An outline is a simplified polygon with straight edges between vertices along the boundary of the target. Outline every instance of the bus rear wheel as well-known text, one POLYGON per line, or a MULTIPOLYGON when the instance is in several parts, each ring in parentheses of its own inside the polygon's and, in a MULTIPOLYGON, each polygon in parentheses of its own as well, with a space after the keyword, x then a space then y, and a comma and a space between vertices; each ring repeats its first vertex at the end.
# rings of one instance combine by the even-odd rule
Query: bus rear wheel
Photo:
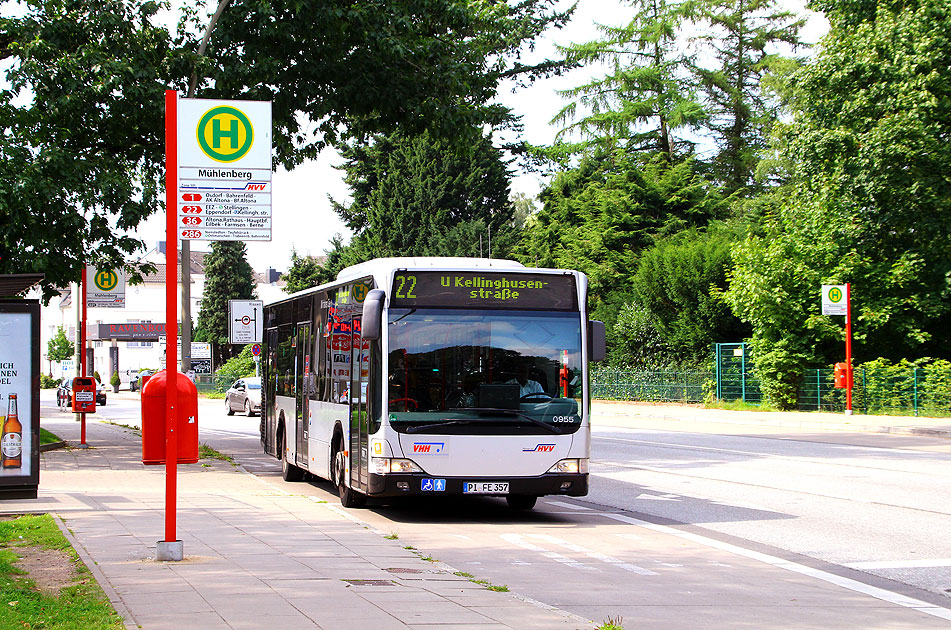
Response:
POLYGON ((538 497, 531 495, 508 495, 506 498, 509 508, 517 510, 531 510, 535 505, 538 497))
POLYGON ((364 506, 366 502, 366 495, 358 492, 349 487, 346 483, 345 475, 346 473, 346 458, 342 436, 336 440, 332 460, 333 469, 332 474, 333 482, 337 487, 338 494, 340 498, 341 506, 347 508, 359 508, 364 506))
POLYGON ((292 463, 288 461, 287 457, 285 437, 281 437, 279 447, 278 445, 282 467, 282 477, 284 481, 291 482, 297 482, 302 480, 304 475, 304 471, 292 463))

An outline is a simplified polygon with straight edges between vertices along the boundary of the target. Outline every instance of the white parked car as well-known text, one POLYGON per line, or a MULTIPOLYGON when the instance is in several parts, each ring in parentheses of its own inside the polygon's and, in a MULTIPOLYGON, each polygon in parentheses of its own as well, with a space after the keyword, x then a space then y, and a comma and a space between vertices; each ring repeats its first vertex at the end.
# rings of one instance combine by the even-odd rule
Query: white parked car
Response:
POLYGON ((246 377, 235 381, 233 385, 227 390, 225 398, 226 413, 230 416, 237 411, 242 411, 249 417, 254 415, 260 413, 261 403, 261 377, 246 377))

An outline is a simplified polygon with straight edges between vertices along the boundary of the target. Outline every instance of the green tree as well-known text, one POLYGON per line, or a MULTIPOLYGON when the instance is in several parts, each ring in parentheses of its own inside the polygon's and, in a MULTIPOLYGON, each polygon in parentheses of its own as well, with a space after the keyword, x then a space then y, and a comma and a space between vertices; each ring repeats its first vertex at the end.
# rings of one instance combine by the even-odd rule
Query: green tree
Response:
POLYGON ((55 335, 54 334, 48 342, 47 351, 47 359, 51 362, 56 361, 56 362, 72 358, 75 353, 75 347, 73 343, 69 341, 62 326, 59 326, 55 335))
POLYGON ((119 269, 142 242, 115 231, 131 229, 159 207, 163 139, 162 106, 164 89, 176 74, 185 75, 182 52, 164 28, 155 24, 162 3, 136 0, 34 0, 22 3, 23 16, 0 19, 0 59, 4 60, 6 83, 0 94, 0 219, 0 273, 44 272, 44 298, 53 297, 56 288, 78 280, 84 263, 93 262, 108 268, 119 269))
POLYGON ((0 59, 4 59, 8 86, 0 92, 0 241, 0 272, 43 271, 45 296, 76 279, 87 261, 118 269, 142 242, 125 234, 162 207, 164 89, 174 88, 184 95, 191 76, 206 78, 196 82, 199 97, 272 100, 274 160, 290 169, 341 138, 402 129, 426 129, 447 137, 482 124, 511 123, 509 110, 493 103, 500 81, 511 78, 526 81, 556 69, 559 64, 547 61, 532 65, 520 61, 520 54, 548 26, 563 24, 569 13, 552 10, 553 0, 488 3, 483 0, 372 0, 364 2, 233 0, 224 12, 203 58, 197 57, 198 37, 207 22, 198 2, 184 6, 183 28, 175 37, 158 23, 159 12, 170 7, 165 0, 25 0, 21 16, 0 18, 0 59))
POLYGON ((788 72, 788 60, 781 55, 779 47, 784 45, 794 49, 801 45, 799 34, 805 20, 788 11, 777 9, 778 0, 699 0, 695 8, 697 18, 707 29, 697 38, 706 43, 716 62, 715 66, 699 68, 700 81, 704 95, 704 105, 710 115, 708 126, 719 146, 712 163, 712 170, 727 194, 749 194, 753 186, 757 162, 766 150, 772 125, 777 120, 780 101, 770 97, 763 88, 764 77, 775 67, 788 72))
POLYGON ((573 268, 583 271, 589 276, 590 306, 593 316, 605 321, 610 331, 622 305, 630 302, 633 296, 633 277, 638 256, 660 236, 672 234, 689 227, 703 225, 726 212, 724 201, 698 172, 696 163, 690 160, 669 164, 664 155, 645 156, 617 148, 612 153, 600 152, 583 157, 576 168, 556 174, 550 186, 540 194, 544 206, 525 226, 516 254, 523 263, 540 266, 573 268))
POLYGON ((570 123, 559 132, 559 138, 575 133, 584 138, 577 148, 625 146, 629 150, 640 150, 661 153, 672 163, 681 155, 692 153, 693 144, 677 134, 678 130, 694 130, 707 116, 695 97, 696 71, 694 63, 679 41, 682 26, 690 14, 691 2, 664 0, 627 0, 634 10, 632 21, 621 27, 598 25, 602 38, 562 48, 567 60, 577 64, 609 63, 607 75, 559 93, 571 101, 558 114, 553 122, 570 123))
POLYGON ((252 268, 246 258, 246 247, 243 242, 223 241, 214 241, 205 260, 205 282, 194 340, 213 343, 215 365, 221 365, 237 351, 230 345, 228 314, 228 300, 255 300, 255 286, 252 268))
POLYGON ((727 271, 732 266, 731 250, 735 237, 723 228, 703 230, 686 230, 659 242, 640 257, 633 285, 639 302, 650 315, 653 324, 671 350, 670 355, 682 361, 700 362, 709 359, 711 345, 717 342, 741 340, 747 338, 752 330, 737 319, 719 295, 727 288, 727 271))
POLYGON ((352 243, 358 258, 366 259, 385 256, 476 256, 488 254, 490 238, 494 257, 504 256, 514 241, 514 208, 509 201, 508 170, 500 150, 492 146, 490 138, 477 131, 455 140, 439 139, 426 132, 415 136, 396 134, 386 137, 376 136, 371 143, 354 146, 344 153, 346 161, 342 167, 354 195, 350 205, 335 203, 334 208, 354 234, 352 243))
POLYGON ((819 285, 851 282, 855 359, 879 356, 894 359, 943 355, 951 341, 951 196, 951 156, 946 146, 951 124, 951 84, 945 71, 951 55, 951 14, 943 0, 926 0, 904 3, 873 3, 856 1, 814 3, 827 13, 831 27, 814 61, 794 75, 795 117, 783 130, 780 147, 790 165, 790 183, 787 197, 766 225, 766 234, 745 240, 734 253, 735 267, 726 297, 736 313, 752 325, 754 354, 765 392, 776 405, 792 405, 800 369, 809 363, 825 365, 842 356, 843 320, 820 315, 819 285))

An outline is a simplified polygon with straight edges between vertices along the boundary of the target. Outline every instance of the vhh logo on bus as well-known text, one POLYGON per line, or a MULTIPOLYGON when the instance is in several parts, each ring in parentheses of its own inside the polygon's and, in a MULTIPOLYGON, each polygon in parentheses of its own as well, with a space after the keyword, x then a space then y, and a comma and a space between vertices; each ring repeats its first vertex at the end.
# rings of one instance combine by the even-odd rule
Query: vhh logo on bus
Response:
POLYGON ((437 454, 442 452, 445 446, 445 443, 432 443, 413 443, 413 453, 424 453, 437 454))
POLYGON ((196 130, 199 147, 206 156, 218 162, 234 162, 245 156, 251 148, 254 140, 254 133, 252 124, 246 115, 238 109, 228 106, 218 106, 207 111, 200 119, 196 130))

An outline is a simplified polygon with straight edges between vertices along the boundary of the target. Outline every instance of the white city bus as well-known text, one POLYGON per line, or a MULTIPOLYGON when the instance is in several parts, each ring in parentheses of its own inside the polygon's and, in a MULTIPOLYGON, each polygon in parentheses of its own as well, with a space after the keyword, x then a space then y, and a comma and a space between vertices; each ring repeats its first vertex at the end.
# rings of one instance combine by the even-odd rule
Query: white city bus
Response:
POLYGON ((301 480, 306 472, 329 480, 337 486, 343 506, 358 507, 368 498, 414 495, 503 495, 513 508, 530 509, 538 496, 555 494, 576 496, 587 495, 590 440, 589 361, 604 359, 604 324, 586 319, 587 277, 576 271, 528 268, 509 260, 454 258, 389 258, 370 261, 342 270, 335 282, 302 291, 265 306, 261 438, 264 451, 281 459, 286 481, 301 480))

